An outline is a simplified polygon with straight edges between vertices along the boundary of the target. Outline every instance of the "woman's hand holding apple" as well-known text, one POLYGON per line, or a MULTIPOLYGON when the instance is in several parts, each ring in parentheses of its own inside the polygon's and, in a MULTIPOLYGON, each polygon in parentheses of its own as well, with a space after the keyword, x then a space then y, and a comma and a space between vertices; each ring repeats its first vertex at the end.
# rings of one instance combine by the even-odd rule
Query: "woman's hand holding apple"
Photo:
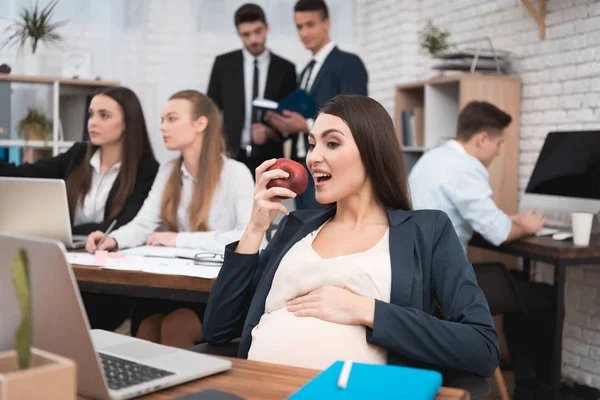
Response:
POLYGON ((279 211, 288 216, 289 212, 282 202, 282 198, 295 198, 297 194, 292 189, 296 189, 301 193, 306 189, 308 178, 307 173, 302 165, 291 160, 279 159, 273 159, 263 162, 256 170, 256 181, 252 215, 245 231, 237 247, 235 252, 246 254, 255 254, 259 249, 265 234, 279 211), (276 167, 281 166, 290 172, 276 167))

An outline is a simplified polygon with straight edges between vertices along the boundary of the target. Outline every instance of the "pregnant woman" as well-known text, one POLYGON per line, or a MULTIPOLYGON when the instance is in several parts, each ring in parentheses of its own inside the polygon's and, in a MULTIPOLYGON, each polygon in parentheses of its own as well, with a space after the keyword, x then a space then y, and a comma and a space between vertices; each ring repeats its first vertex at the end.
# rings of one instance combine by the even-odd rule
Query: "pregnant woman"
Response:
POLYGON ((223 344, 241 336, 238 356, 250 359, 325 370, 333 361, 349 359, 357 362, 401 364, 489 377, 499 364, 498 337, 484 296, 448 217, 438 210, 411 211, 401 148, 388 113, 379 103, 365 96, 338 96, 323 107, 309 135, 307 165, 314 178, 317 202, 331 206, 326 210, 304 210, 289 214, 280 198, 295 196, 289 189, 278 187, 266 188, 269 181, 288 176, 283 170, 267 170, 275 161, 266 161, 257 170, 254 204, 251 219, 240 241, 227 246, 224 264, 210 294, 204 322, 204 337, 210 344, 223 344), (258 253, 263 235, 278 212, 286 214, 268 248, 258 253))

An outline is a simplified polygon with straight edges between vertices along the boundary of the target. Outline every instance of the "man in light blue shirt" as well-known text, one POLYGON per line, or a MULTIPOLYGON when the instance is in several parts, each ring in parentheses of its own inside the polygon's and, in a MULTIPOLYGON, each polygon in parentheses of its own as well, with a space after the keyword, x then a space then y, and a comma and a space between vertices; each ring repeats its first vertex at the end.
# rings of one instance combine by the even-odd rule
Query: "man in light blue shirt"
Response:
POLYGON ((488 102, 470 102, 459 115, 457 130, 457 138, 425 153, 411 170, 409 177, 409 183, 414 209, 438 209, 447 213, 456 231, 465 250, 474 232, 478 232, 491 243, 497 246, 504 242, 535 233, 543 226, 544 219, 531 211, 527 211, 519 215, 509 216, 497 207, 493 200, 487 168, 500 153, 503 142, 503 130, 511 123, 512 117, 488 102))
MULTIPOLYGON (((512 117, 488 102, 470 102, 461 112, 458 119, 456 139, 429 151, 420 158, 409 174, 409 182, 414 209, 438 209, 447 213, 465 250, 474 232, 478 232, 491 243, 496 245, 535 233, 544 225, 544 219, 530 210, 518 215, 509 216, 497 207, 493 200, 487 168, 500 153, 503 142, 503 130, 511 123, 512 117)), ((543 354, 550 354, 549 347, 539 339, 544 336, 544 329, 552 326, 552 304, 546 304, 542 307, 532 304, 543 304, 537 300, 551 298, 552 288, 544 284, 525 282, 516 282, 518 291, 524 302, 529 314, 513 313, 505 315, 504 330, 511 354, 515 384, 514 399, 544 398, 542 381, 545 373, 536 368, 540 361, 532 350, 536 345, 543 354)))

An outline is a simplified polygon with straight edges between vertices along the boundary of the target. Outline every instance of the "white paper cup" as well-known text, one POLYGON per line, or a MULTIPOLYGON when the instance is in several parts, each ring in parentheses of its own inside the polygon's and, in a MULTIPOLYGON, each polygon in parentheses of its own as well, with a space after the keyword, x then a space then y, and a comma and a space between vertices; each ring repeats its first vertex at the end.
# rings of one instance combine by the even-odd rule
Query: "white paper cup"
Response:
POLYGON ((588 213, 575 212, 571 214, 572 218, 573 237, 573 241, 576 246, 589 246, 592 225, 594 214, 588 213))

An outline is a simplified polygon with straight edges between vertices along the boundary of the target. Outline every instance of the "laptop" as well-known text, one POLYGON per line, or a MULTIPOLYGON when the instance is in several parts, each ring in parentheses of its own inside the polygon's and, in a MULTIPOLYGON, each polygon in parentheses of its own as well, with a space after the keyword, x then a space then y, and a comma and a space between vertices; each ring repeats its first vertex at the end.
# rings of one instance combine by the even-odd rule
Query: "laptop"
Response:
POLYGON ((69 249, 84 248, 88 236, 82 235, 72 235, 65 180, 60 179, 16 178, 0 177, 0 233, 7 233, 47 238, 59 240, 69 249))
POLYGON ((89 325, 73 273, 65 258, 65 248, 60 242, 41 238, 30 238, 0 234, 0 321, 0 352, 14 348, 14 333, 20 321, 20 312, 11 279, 11 260, 17 249, 24 249, 28 256, 31 287, 33 324, 33 346, 71 359, 77 363, 77 375, 78 393, 86 397, 100 399, 127 399, 231 369, 230 361, 193 352, 174 348, 102 330, 90 330, 89 325))

